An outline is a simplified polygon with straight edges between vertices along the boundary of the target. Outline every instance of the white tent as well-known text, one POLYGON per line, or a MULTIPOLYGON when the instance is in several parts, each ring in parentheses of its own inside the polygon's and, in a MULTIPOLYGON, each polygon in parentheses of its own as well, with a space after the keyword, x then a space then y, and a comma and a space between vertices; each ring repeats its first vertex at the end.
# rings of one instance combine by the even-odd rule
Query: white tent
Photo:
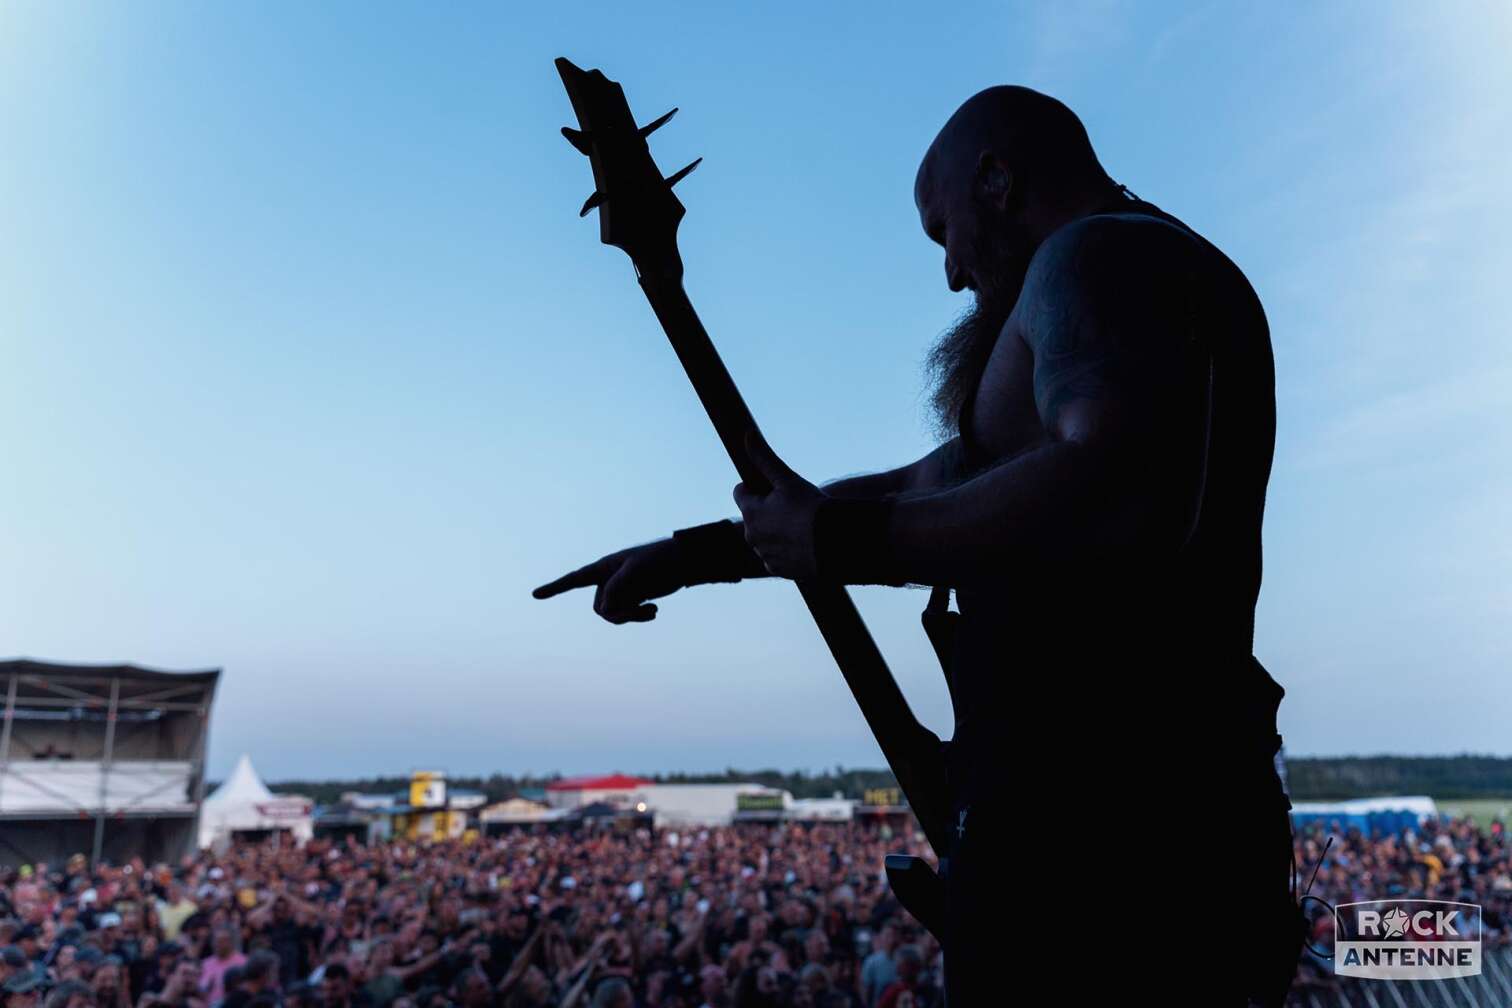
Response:
POLYGON ((223 847, 239 833, 260 833, 270 831, 288 831, 298 843, 303 844, 313 836, 313 803, 305 797, 273 795, 254 770, 248 755, 243 754, 228 779, 205 799, 201 813, 199 847, 223 847))

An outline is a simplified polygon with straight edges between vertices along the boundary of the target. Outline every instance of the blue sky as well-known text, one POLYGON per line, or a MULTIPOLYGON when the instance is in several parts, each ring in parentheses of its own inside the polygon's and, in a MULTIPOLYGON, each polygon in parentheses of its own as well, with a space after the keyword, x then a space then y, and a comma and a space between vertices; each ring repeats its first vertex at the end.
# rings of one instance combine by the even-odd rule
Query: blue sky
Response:
MULTIPOLYGON (((954 106, 984 85, 1021 82, 1059 96, 1080 114, 1112 176, 1204 232, 1244 268, 1267 306, 1276 350, 1280 415, 1256 653, 1288 691, 1281 725, 1292 753, 1512 751, 1512 533, 1512 363, 1505 292, 1512 236, 1512 14, 1503 3, 963 5, 945 19, 926 5, 242 5, 9 2, 0 6, 0 592, 0 654, 226 669, 212 730, 212 776, 246 750, 270 779, 442 767, 457 773, 878 765, 880 758, 790 585, 720 586, 667 599, 655 623, 614 629, 591 615, 586 596, 533 603, 530 587, 605 551, 731 512, 731 473, 621 256, 575 213, 590 188, 586 165, 555 133, 571 116, 551 58, 605 68, 646 118, 682 107, 652 146, 667 171, 702 154, 703 167, 681 187, 689 291, 774 446, 814 480, 901 463, 931 447, 919 369, 925 349, 966 303, 945 289, 940 251, 920 233, 910 196, 917 159, 954 106)), ((921 717, 946 730, 948 702, 915 618, 924 594, 875 589, 857 597, 921 717)))

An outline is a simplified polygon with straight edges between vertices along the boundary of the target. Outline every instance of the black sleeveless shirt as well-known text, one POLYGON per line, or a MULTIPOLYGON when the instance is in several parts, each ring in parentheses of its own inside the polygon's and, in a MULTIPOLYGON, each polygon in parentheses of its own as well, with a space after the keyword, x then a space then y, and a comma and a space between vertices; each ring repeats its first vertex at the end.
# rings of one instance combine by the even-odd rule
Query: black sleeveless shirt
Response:
MULTIPOLYGON (((1005 571, 997 586, 956 590, 960 619, 948 675, 956 716, 955 763, 978 767, 982 780, 1055 744, 1113 747, 1154 741, 1177 749, 1193 745, 1274 746, 1275 714, 1284 692, 1252 654, 1255 610, 1262 570, 1261 526, 1275 437, 1274 367, 1268 329, 1260 301, 1243 274, 1223 253, 1174 217, 1124 191, 1105 212, 1146 215, 1174 224, 1203 245, 1211 270, 1197 299, 1204 317, 1197 329, 1210 348, 1209 443, 1201 508, 1192 535, 1175 555, 1060 569, 1005 571)), ((960 421, 960 446, 969 472, 994 463, 971 438, 969 397, 960 421)))

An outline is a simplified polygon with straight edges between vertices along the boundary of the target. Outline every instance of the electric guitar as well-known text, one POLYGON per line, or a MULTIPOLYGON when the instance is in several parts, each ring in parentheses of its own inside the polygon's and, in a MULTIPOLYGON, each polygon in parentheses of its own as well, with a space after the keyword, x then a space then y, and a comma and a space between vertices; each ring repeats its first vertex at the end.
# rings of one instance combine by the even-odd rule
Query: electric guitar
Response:
MULTIPOLYGON (((650 153, 646 138, 673 117, 677 108, 644 126, 637 125, 620 85, 598 70, 584 71, 561 57, 555 61, 578 121, 578 128, 563 127, 563 136, 591 162, 595 189, 582 206, 580 217, 597 208, 602 242, 628 253, 642 288, 742 481, 757 492, 769 488, 768 481, 746 456, 745 438, 758 427, 683 289, 683 269, 676 233, 686 210, 671 190, 701 162, 701 158, 665 178, 650 153)), ((843 584, 799 580, 797 587, 935 853, 945 856, 950 825, 943 755, 938 737, 917 721, 843 584)), ((929 929, 939 936, 943 899, 939 880, 921 859, 890 854, 886 865, 901 902, 929 929)))

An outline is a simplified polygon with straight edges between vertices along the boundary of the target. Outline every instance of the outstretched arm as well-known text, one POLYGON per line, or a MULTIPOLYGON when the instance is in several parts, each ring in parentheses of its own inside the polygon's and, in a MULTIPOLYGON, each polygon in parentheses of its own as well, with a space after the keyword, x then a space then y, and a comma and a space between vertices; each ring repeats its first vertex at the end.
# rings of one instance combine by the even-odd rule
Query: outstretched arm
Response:
MULTIPOLYGON (((577 588, 595 587, 594 610, 611 623, 644 622, 654 618, 658 607, 650 602, 688 586, 771 576, 771 571, 747 540, 747 531, 741 522, 724 520, 677 532, 673 536, 610 554, 535 589, 532 596, 543 600, 577 588)), ((896 498, 940 488, 960 478, 959 440, 954 438, 912 464, 880 473, 843 478, 825 486, 825 492, 836 499, 870 501, 896 498)))

